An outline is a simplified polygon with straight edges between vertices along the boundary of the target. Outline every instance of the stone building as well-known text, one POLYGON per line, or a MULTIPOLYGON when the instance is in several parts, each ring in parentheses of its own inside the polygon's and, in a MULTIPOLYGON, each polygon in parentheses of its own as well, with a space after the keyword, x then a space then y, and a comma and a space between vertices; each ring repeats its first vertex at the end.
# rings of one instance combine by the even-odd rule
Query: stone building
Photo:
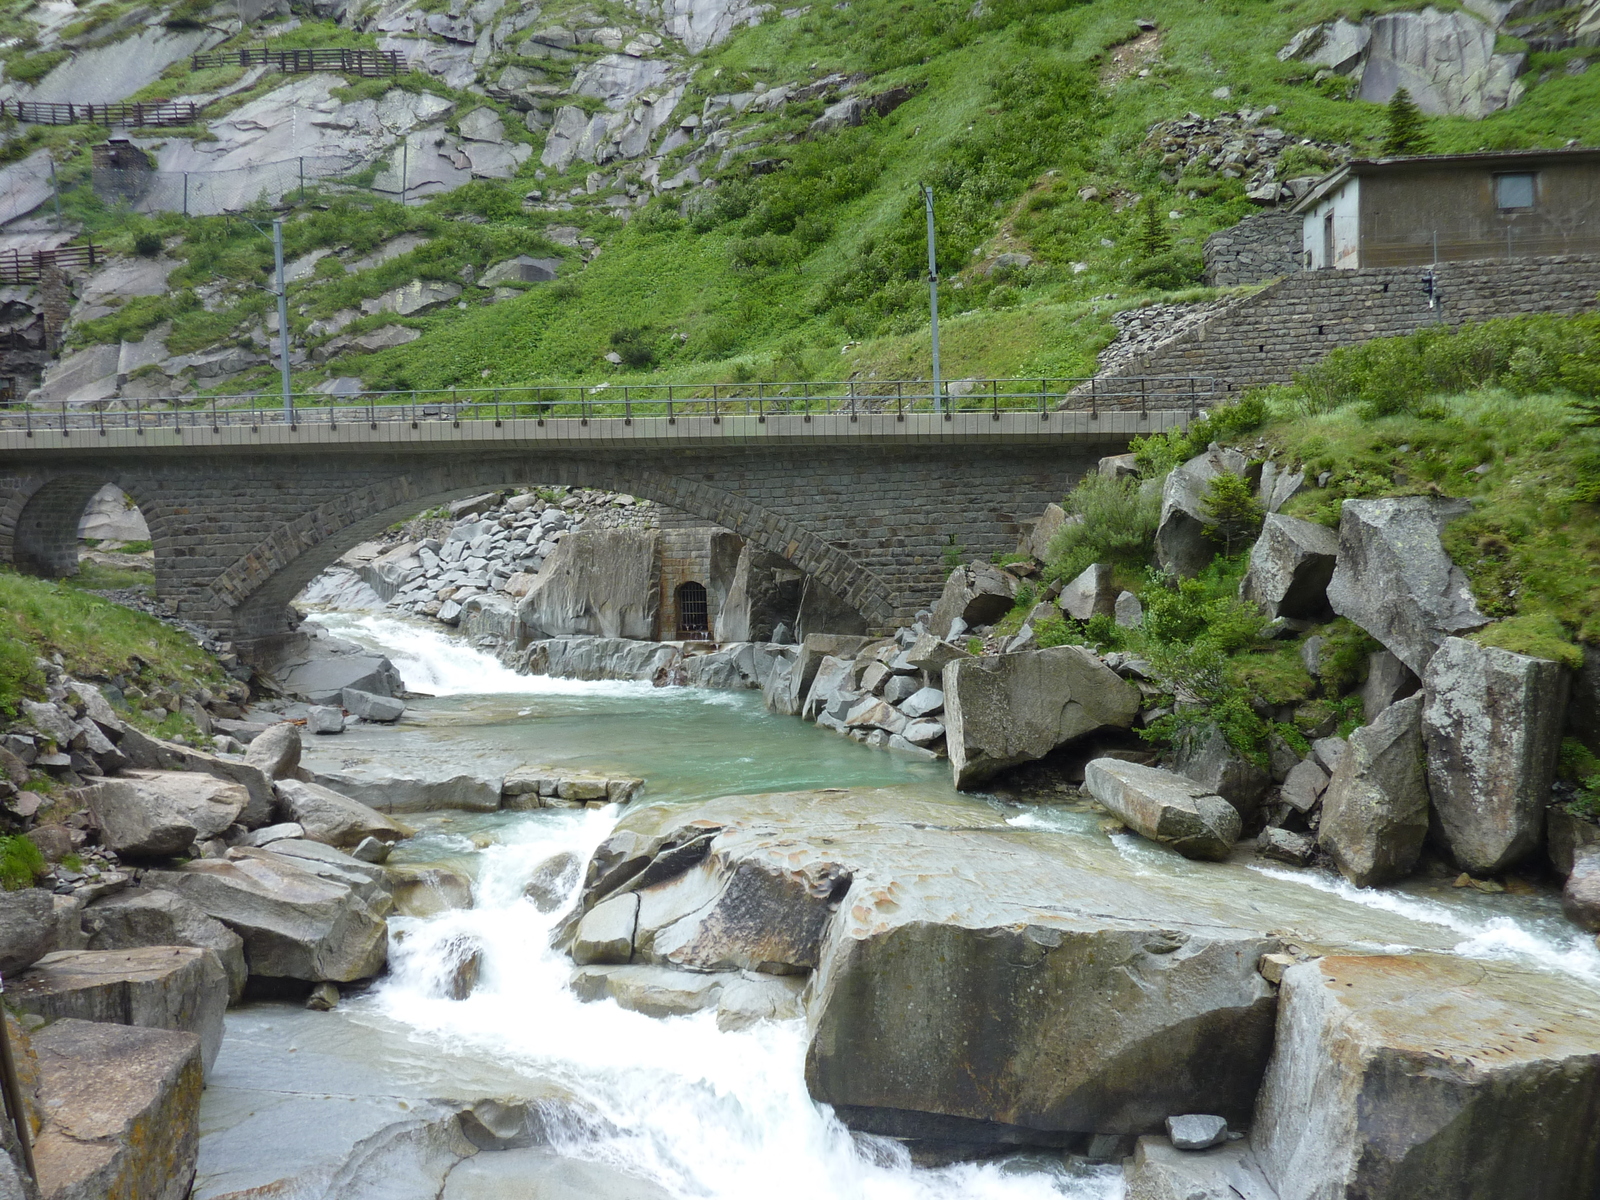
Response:
POLYGON ((1418 266, 1436 262, 1526 258, 1600 253, 1600 148, 1463 154, 1351 161, 1323 178, 1291 210, 1301 218, 1301 249, 1306 267, 1346 269, 1418 266))

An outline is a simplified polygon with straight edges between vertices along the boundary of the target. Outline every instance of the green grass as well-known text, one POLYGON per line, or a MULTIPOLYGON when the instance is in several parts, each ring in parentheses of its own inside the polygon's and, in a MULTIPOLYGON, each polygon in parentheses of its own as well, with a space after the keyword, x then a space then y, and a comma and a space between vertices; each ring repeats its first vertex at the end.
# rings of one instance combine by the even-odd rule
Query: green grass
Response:
POLYGON ((220 688, 225 679, 216 662, 187 637, 150 617, 72 587, 3 570, 0 574, 0 711, 14 712, 20 698, 43 696, 43 679, 32 660, 60 653, 68 674, 91 679, 125 675, 147 687, 166 686, 189 690, 198 685, 220 688))
POLYGON ((87 591, 99 591, 141 587, 153 587, 155 582, 154 571, 107 566, 92 562, 82 562, 79 567, 78 573, 63 582, 67 586, 87 591))
POLYGON ((36 879, 48 870, 48 865, 38 847, 24 836, 0 836, 0 887, 7 891, 16 891, 33 886, 36 879))

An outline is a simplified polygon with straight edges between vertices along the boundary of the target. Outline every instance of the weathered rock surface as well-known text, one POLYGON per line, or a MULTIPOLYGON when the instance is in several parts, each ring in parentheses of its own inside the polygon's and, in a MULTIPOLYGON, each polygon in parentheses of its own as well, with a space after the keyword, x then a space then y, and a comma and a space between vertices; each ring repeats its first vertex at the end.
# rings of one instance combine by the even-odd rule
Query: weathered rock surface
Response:
POLYGON ((248 798, 238 820, 250 829, 270 822, 273 805, 271 781, 259 768, 251 764, 147 736, 131 726, 125 726, 118 747, 125 754, 133 767, 145 770, 199 773, 227 783, 234 783, 244 788, 248 798))
POLYGON ((631 892, 605 900, 585 913, 579 923, 571 951, 574 961, 581 965, 602 964, 626 964, 632 959, 634 939, 640 905, 639 897, 631 892))
POLYGON ((26 888, 13 892, 0 892, 0 977, 9 977, 27 967, 56 948, 56 933, 51 892, 38 888, 26 888))
POLYGON ((1572 869, 1563 888, 1562 907, 1567 918, 1586 930, 1600 932, 1600 847, 1591 846, 1574 856, 1572 869))
POLYGON ((289 722, 280 722, 270 726, 250 741, 245 753, 245 762, 260 769, 270 780, 276 781, 292 777, 299 766, 303 747, 299 726, 289 722))
POLYGON ((657 533, 651 530, 584 529, 564 536, 518 606, 518 617, 526 637, 537 639, 589 634, 605 638, 649 639, 654 636, 660 597, 657 533))
POLYGON ((144 885, 174 891, 237 932, 243 940, 251 975, 345 982, 372 976, 382 969, 387 953, 387 930, 383 920, 392 903, 381 869, 315 843, 276 842, 269 850, 231 850, 229 860, 196 860, 175 871, 149 871, 144 878, 144 885))
POLYGON ((724 972, 710 973, 685 971, 658 966, 636 965, 582 965, 574 970, 570 985, 574 993, 583 1001, 615 1000, 620 1007, 654 1017, 681 1015, 716 1007, 725 983, 740 976, 724 972))
POLYGON ((315 783, 383 814, 424 812, 441 810, 496 811, 501 805, 503 776, 464 774, 445 776, 417 776, 393 774, 377 767, 339 772, 318 772, 313 779, 315 783))
POLYGON ((1292 966, 1283 973, 1275 1048, 1250 1134, 1255 1153, 1281 1200, 1361 1195, 1372 1200, 1410 1200, 1417 1197, 1584 1196, 1600 1185, 1600 1126, 1591 1117, 1600 1101, 1600 992, 1571 977, 1552 989, 1550 977, 1503 963, 1426 954, 1330 958, 1292 966))
POLYGON ((1152 1135, 1139 1138, 1132 1158, 1125 1163, 1126 1200, 1277 1200, 1248 1147, 1244 1142, 1224 1144, 1209 1150, 1196 1152, 1177 1149, 1167 1137, 1152 1135))
POLYGON ((1091 761, 1085 769, 1085 785, 1097 801, 1141 835, 1171 846, 1189 858, 1220 860, 1227 857, 1242 832, 1238 811, 1227 801, 1184 775, 1106 757, 1091 761))
POLYGON ((1163 486, 1161 515, 1156 537, 1156 557, 1159 567, 1183 576, 1191 576, 1199 572, 1217 553, 1219 546, 1206 532, 1214 522, 1205 514, 1204 504, 1212 480, 1221 474, 1244 475, 1248 463, 1239 451, 1212 448, 1169 472, 1163 486))
POLYGON ((41 1099, 48 1118, 35 1147, 41 1194, 51 1200, 100 1200, 114 1196, 137 1200, 185 1200, 195 1173, 202 1078, 201 1041, 195 1034, 67 1018, 38 1031, 31 1039, 41 1068, 41 1099))
POLYGON ((298 823, 309 839, 340 848, 353 848, 370 836, 391 843, 409 836, 409 830, 368 806, 321 785, 285 778, 275 785, 281 820, 298 823))
POLYGON ((1058 598, 1058 605, 1066 615, 1080 621, 1088 621, 1091 617, 1099 615, 1113 616, 1119 589, 1113 584, 1111 566, 1097 563, 1091 565, 1065 586, 1058 598))
POLYGON ((1092 654, 1071 645, 1015 654, 953 661, 945 667, 943 678, 947 747, 957 787, 970 787, 1009 767, 1040 758, 1052 750, 1102 728, 1130 728, 1140 706, 1139 693, 1092 654))
POLYGON ((1324 794, 1318 840, 1348 880, 1359 887, 1377 886, 1406 877, 1415 868, 1429 827, 1429 795, 1422 735, 1422 699, 1416 696, 1388 707, 1370 724, 1354 731, 1324 794))
POLYGON ((1221 796, 1236 808, 1246 824, 1252 821, 1272 783, 1270 771, 1233 748, 1220 728, 1215 725, 1188 730, 1178 743, 1173 763, 1176 770, 1221 796))
POLYGON ((200 908, 176 893, 146 888, 130 888, 92 902, 83 911, 81 920, 90 951, 131 950, 145 947, 188 946, 213 951, 228 977, 230 1001, 237 1001, 242 995, 247 976, 242 939, 224 924, 206 915, 200 908))
POLYGON ((1391 652, 1383 650, 1369 656, 1368 675, 1360 690, 1363 703, 1363 719, 1370 723, 1391 704, 1415 693, 1421 682, 1414 673, 1391 652))
POLYGON ((1567 672, 1559 664, 1449 637, 1430 660, 1424 679, 1422 724, 1427 756, 1429 790, 1445 848, 1465 870, 1478 874, 1495 874, 1532 854, 1539 846, 1544 824, 1544 811, 1556 765, 1567 694, 1567 672))
POLYGON ((473 908, 474 898, 470 880, 456 872, 437 867, 417 868, 390 868, 389 879, 396 909, 405 915, 417 917, 432 917, 447 911, 473 908))
POLYGON ((964 621, 968 628, 990 624, 1004 616, 1012 608, 1018 584, 1016 577, 997 566, 984 563, 975 563, 955 569, 947 580, 942 594, 932 611, 927 627, 936 637, 943 638, 949 636, 952 623, 958 619, 964 621))
POLYGON ((1437 646, 1446 638, 1482 627, 1489 621, 1477 608, 1466 575, 1449 559, 1440 539, 1441 530, 1453 519, 1471 510, 1466 501, 1406 497, 1346 501, 1341 509, 1338 560, 1326 594, 1333 609, 1370 633, 1417 675, 1422 675, 1437 646))
POLYGON ((193 1033, 200 1038, 203 1066, 208 1072, 222 1041, 224 1012, 229 998, 227 975, 211 950, 184 946, 162 946, 137 949, 60 951, 46 956, 26 972, 7 982, 7 996, 20 1010, 53 1019, 66 1017, 193 1033))
POLYGON ((84 789, 85 802, 99 824, 105 844, 118 853, 134 857, 164 857, 184 853, 198 840, 217 836, 237 820, 249 802, 249 794, 242 785, 224 782, 203 774, 177 771, 127 771, 118 777, 99 780, 84 789))
POLYGON ((1339 545, 1337 534, 1323 526, 1277 513, 1268 513, 1250 556, 1248 571, 1240 586, 1240 598, 1258 605, 1271 617, 1312 618, 1324 613, 1327 607, 1327 588, 1334 572, 1339 545))
POLYGON ((346 687, 341 694, 341 705, 353 716, 369 721, 384 723, 396 722, 405 712, 405 702, 398 699, 346 687))

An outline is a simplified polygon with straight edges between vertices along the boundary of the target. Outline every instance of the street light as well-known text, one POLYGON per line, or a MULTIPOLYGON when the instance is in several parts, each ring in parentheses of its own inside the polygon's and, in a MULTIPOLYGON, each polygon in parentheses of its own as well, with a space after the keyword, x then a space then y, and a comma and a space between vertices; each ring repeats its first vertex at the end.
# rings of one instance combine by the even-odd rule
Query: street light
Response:
MULTIPOLYGON (((289 355, 289 335, 287 317, 287 298, 283 246, 283 223, 281 218, 274 218, 272 225, 274 254, 275 288, 263 289, 276 296, 279 331, 280 377, 283 408, 287 417, 293 424, 294 408, 291 390, 289 355)), ((262 226, 246 218, 247 222, 259 231, 265 232, 262 226)))
POLYGON ((935 413, 942 412, 942 399, 938 305, 938 278, 936 260, 936 241, 932 187, 923 183, 921 187, 925 203, 928 253, 928 279, 930 291, 932 361, 932 379, 935 413))

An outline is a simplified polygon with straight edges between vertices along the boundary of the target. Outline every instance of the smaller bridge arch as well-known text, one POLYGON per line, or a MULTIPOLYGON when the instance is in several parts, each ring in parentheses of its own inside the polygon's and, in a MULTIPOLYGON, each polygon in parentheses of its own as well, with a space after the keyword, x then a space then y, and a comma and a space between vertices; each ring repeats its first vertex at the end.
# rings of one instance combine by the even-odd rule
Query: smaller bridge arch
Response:
POLYGON ((28 477, 12 490, 0 511, 0 555, 23 571, 51 578, 64 578, 78 573, 79 523, 90 500, 108 483, 122 488, 140 509, 151 529, 152 541, 157 544, 158 580, 162 554, 156 520, 148 502, 140 497, 140 485, 117 470, 95 471, 81 468, 54 474, 28 477))

